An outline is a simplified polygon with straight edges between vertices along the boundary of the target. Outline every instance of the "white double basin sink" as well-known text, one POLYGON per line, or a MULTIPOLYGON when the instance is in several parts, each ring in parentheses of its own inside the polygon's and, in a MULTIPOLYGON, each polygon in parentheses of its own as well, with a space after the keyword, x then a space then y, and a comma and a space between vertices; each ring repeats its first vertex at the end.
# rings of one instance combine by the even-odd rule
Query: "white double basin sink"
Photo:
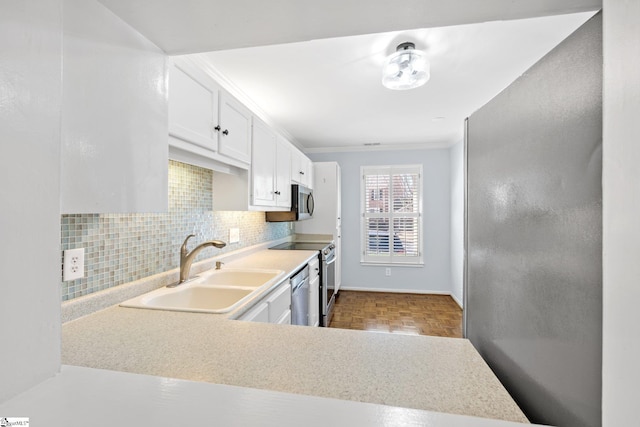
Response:
POLYGON ((257 294, 281 281, 284 276, 284 270, 259 269, 223 269, 219 270, 208 270, 188 281, 175 287, 164 287, 123 302, 119 306, 136 308, 207 313, 228 313, 239 307, 257 294))

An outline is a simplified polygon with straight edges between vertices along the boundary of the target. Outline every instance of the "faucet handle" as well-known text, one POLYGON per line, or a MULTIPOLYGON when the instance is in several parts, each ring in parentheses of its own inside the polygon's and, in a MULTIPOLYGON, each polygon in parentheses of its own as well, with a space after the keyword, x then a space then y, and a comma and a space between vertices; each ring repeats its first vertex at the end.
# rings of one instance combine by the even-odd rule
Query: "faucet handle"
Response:
POLYGON ((215 268, 216 270, 220 270, 222 265, 225 263, 221 261, 216 261, 215 264, 215 268))
POLYGON ((190 238, 195 237, 195 234, 189 234, 184 241, 181 247, 181 252, 185 253, 186 255, 187 249, 187 243, 190 238))

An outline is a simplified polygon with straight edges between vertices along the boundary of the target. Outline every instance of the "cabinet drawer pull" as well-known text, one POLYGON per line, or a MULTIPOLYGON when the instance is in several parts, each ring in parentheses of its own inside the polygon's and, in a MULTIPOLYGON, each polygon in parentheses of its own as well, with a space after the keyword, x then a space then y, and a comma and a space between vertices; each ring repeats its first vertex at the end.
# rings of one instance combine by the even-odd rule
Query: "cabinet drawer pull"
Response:
POLYGON ((282 193, 280 191, 276 191, 274 192, 276 195, 280 195, 282 193))

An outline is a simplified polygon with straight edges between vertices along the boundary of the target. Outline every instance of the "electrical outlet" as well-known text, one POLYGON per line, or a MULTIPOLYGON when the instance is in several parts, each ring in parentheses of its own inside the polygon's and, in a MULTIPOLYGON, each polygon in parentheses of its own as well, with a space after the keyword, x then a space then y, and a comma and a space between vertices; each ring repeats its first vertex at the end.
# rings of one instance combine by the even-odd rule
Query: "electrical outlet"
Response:
POLYGON ((229 231, 229 243, 235 243, 239 242, 240 238, 239 232, 239 228, 230 228, 229 231))
POLYGON ((67 281, 79 279, 84 277, 84 248, 77 248, 77 249, 64 250, 63 263, 63 281, 67 281))
POLYGON ((385 275, 387 276, 391 276, 391 268, 386 268, 385 271, 385 275))

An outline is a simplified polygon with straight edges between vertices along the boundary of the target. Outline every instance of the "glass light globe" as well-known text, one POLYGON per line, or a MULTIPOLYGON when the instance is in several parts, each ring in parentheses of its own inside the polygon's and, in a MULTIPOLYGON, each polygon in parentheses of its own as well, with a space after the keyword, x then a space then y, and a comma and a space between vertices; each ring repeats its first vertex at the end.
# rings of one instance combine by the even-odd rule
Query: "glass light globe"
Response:
POLYGON ((414 49, 414 44, 407 42, 398 46, 397 51, 390 55, 385 61, 383 68, 382 84, 389 89, 398 90, 405 90, 419 87, 425 84, 430 78, 430 67, 424 52, 414 49))

